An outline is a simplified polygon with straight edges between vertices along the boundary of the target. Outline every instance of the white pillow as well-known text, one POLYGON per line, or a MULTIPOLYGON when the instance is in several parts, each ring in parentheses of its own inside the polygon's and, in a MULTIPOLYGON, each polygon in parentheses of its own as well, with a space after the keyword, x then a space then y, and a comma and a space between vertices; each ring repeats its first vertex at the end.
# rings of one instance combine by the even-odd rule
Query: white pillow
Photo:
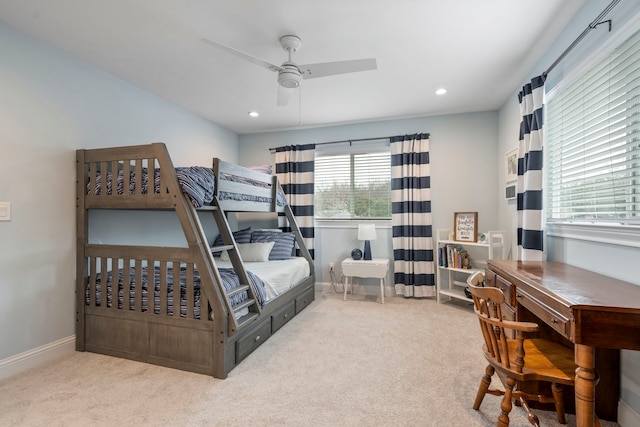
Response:
MULTIPOLYGON (((275 243, 276 242, 261 242, 255 243, 239 244, 237 245, 240 256, 244 262, 265 262, 269 260, 269 255, 275 243)), ((223 261, 230 261, 227 251, 222 251, 220 259, 223 261)))

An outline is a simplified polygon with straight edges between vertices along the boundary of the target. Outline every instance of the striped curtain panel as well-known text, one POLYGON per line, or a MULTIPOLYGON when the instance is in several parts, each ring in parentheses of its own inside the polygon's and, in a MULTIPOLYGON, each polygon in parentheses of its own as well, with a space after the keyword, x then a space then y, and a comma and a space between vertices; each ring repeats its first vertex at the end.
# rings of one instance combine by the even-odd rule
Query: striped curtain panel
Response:
POLYGON ((518 156, 517 205, 518 222, 517 226, 518 260, 524 260, 539 261, 543 259, 543 218, 542 214, 543 204, 542 195, 543 171, 543 100, 545 76, 539 76, 532 79, 530 83, 525 85, 518 95, 521 117, 518 156))
MULTIPOLYGON (((314 256, 314 175, 315 144, 286 146, 276 148, 276 175, 287 197, 288 201, 305 241, 306 246, 313 258, 314 256)), ((286 224, 286 219, 282 216, 279 224, 284 231, 291 231, 286 224)), ((300 255, 298 249, 296 255, 300 255)))
POLYGON ((396 294, 408 297, 431 297, 436 295, 434 268, 431 203, 429 147, 429 134, 414 134, 390 138, 391 166, 392 227, 394 263, 394 279, 396 294))

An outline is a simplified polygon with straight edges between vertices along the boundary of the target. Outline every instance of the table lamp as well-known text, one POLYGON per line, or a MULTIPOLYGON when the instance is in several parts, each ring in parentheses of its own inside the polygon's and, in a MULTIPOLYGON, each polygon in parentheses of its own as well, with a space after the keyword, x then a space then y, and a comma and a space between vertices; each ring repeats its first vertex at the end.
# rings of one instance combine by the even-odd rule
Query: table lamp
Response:
POLYGON ((358 229, 358 240, 365 240, 364 253, 363 260, 372 260, 372 257, 370 244, 370 240, 374 240, 378 237, 376 235, 375 224, 359 224, 358 229))

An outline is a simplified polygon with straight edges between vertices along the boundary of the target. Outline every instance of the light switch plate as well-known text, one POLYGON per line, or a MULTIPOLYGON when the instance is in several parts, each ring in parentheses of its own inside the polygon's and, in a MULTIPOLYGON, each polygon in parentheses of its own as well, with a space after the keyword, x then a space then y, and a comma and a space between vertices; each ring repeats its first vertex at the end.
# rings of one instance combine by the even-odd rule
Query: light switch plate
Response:
POLYGON ((11 217, 11 203, 9 202, 0 202, 0 221, 10 221, 11 217))

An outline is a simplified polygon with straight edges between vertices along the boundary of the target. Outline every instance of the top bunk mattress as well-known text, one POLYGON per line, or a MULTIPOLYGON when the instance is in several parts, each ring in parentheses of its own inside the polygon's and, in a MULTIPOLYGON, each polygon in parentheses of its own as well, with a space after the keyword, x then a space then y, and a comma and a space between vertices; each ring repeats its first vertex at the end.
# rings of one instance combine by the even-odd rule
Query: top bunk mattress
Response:
POLYGON ((276 177, 267 172, 264 166, 256 167, 246 167, 226 162, 218 158, 213 158, 213 172, 216 177, 216 196, 224 209, 230 211, 281 211, 288 203, 286 196, 278 184, 276 177))
MULTIPOLYGON (((310 270, 308 261, 304 258, 300 257, 295 257, 290 259, 262 262, 244 262, 245 268, 263 280, 266 296, 266 301, 268 302, 290 289, 310 275, 310 270)), ((232 268, 231 261, 217 261, 218 268, 232 268)))

